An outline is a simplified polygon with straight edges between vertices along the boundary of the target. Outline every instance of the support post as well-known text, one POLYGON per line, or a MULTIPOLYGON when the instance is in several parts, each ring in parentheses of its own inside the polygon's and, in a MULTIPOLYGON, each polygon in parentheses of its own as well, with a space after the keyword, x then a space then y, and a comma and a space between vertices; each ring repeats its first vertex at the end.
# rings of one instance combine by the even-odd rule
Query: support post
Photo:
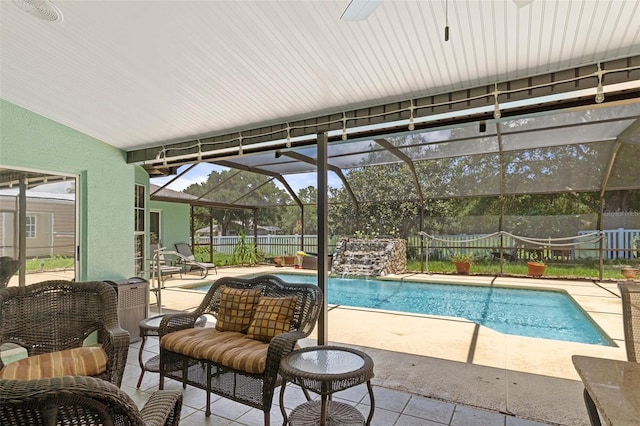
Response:
POLYGON ((329 297, 328 292, 328 223, 327 219, 328 213, 328 207, 327 186, 328 178, 327 174, 328 168, 328 138, 326 133, 317 133, 317 189, 318 193, 317 208, 318 250, 318 284, 324 295, 324 302, 322 305, 318 322, 318 329, 317 338, 319 346, 328 344, 328 313, 327 302, 329 297))
POLYGON ((26 196, 27 186, 27 177, 20 178, 19 189, 18 205, 19 225, 18 237, 19 245, 19 259, 20 263, 19 276, 19 286, 24 288, 26 281, 26 230, 27 208, 26 196))

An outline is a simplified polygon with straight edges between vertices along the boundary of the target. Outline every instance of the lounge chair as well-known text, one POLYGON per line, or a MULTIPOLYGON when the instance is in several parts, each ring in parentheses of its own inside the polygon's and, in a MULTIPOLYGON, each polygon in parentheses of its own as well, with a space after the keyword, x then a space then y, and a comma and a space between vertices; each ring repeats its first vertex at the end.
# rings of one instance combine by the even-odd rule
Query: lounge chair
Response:
POLYGON ((177 272, 182 277, 183 267, 176 265, 174 261, 168 260, 165 257, 165 248, 157 244, 153 245, 153 251, 152 268, 156 268, 159 263, 159 269, 162 277, 171 276, 177 272))
POLYGON ((213 269, 217 275, 217 269, 216 265, 212 263, 200 262, 196 261, 195 256, 189 245, 185 243, 175 243, 176 253, 174 253, 185 266, 192 270, 195 268, 200 269, 202 278, 206 277, 209 270, 213 269))

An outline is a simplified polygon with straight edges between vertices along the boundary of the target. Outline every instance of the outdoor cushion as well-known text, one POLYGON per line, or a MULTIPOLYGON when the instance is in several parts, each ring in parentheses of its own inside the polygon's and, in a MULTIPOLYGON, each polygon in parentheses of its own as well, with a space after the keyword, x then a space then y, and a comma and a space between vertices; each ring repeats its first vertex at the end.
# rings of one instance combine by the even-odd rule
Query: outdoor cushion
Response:
POLYGON ((290 331, 296 304, 296 296, 284 297, 266 297, 261 297, 256 309, 247 333, 247 337, 269 343, 274 336, 290 331))
POLYGON ((107 367, 107 356, 105 351, 100 347, 93 346, 89 347, 83 347, 31 356, 14 362, 5 366, 0 372, 0 379, 20 379, 25 380, 57 377, 69 375, 82 376, 95 376, 106 371, 107 367))
POLYGON ((209 327, 182 330, 170 333, 162 337, 160 344, 162 348, 196 359, 207 360, 219 365, 253 374, 262 374, 266 366, 267 353, 269 345, 260 341, 248 338, 245 334, 237 332, 219 331, 214 328, 209 327))
POLYGON ((238 289, 226 287, 221 290, 220 309, 215 328, 220 331, 242 332, 246 332, 250 325, 253 313, 262 293, 262 289, 238 289))

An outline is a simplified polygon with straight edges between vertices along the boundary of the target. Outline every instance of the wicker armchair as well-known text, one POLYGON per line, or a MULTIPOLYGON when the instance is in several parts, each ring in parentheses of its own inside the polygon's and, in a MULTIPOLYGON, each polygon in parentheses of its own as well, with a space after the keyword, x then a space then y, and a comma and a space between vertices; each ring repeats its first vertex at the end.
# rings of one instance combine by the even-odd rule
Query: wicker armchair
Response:
MULTIPOLYGON (((264 424, 269 425, 274 390, 282 381, 278 373, 281 359, 293 350, 298 340, 307 337, 315 327, 323 301, 323 294, 318 286, 311 284, 298 284, 286 283, 275 276, 265 275, 250 279, 225 277, 218 280, 212 285, 198 308, 190 313, 181 313, 165 316, 159 327, 160 345, 160 389, 163 389, 165 376, 207 391, 206 416, 210 416, 210 394, 214 393, 249 406, 260 409, 264 412, 264 424), (231 332, 233 336, 224 343, 225 349, 222 355, 233 353, 233 360, 243 367, 234 368, 211 359, 208 354, 203 353, 200 359, 177 350, 173 351, 164 346, 177 335, 194 328, 196 319, 205 314, 213 315, 220 324, 222 291, 225 288, 246 290, 259 288, 261 296, 272 298, 285 298, 295 295, 295 305, 290 330, 274 337, 264 345, 268 346, 263 372, 248 372, 246 368, 248 364, 230 343, 231 339, 250 339, 250 332, 231 332)), ((201 336, 211 332, 211 328, 195 329, 195 341, 208 348, 216 347, 211 336, 201 338, 201 336)), ((230 332, 213 330, 219 335, 230 332)))
POLYGON ((155 391, 140 411, 133 400, 116 386, 103 380, 85 376, 65 376, 48 379, 26 380, 0 380, 0 422, 3 426, 52 425, 112 425, 117 426, 140 425, 155 425, 178 426, 182 404, 182 393, 178 391, 155 391))
POLYGON ((622 307, 625 343, 628 360, 634 362, 640 362, 640 285, 633 283, 620 283, 619 288, 621 292, 622 300, 622 307))
MULTIPOLYGON (((29 357, 83 347, 84 339, 97 330, 97 340, 106 355, 106 371, 98 373, 94 376, 110 382, 120 387, 122 380, 129 347, 129 333, 120 327, 118 319, 116 292, 108 283, 99 282, 46 281, 23 287, 8 287, 0 290, 0 344, 13 343, 25 348, 29 357)), ((0 370, 6 367, 0 358, 0 370)), ((21 378, 4 376, 4 378, 21 378)), ((40 377, 50 377, 44 374, 40 377)))
POLYGON ((0 259, 0 288, 4 288, 8 286, 9 281, 14 274, 19 270, 20 266, 20 262, 10 257, 2 256, 0 259))

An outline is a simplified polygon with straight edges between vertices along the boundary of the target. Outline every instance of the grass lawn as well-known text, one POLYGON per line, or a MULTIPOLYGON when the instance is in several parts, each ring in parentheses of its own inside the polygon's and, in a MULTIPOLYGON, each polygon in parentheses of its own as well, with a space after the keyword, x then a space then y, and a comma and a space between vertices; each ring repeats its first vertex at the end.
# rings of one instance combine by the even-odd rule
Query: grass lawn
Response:
MULTIPOLYGON (((597 261, 590 261, 586 262, 547 263, 547 267, 543 276, 550 277, 582 279, 599 279, 599 265, 597 261)), ((499 261, 483 261, 474 262, 470 270, 470 274, 489 275, 498 275, 500 272, 500 265, 499 261)), ((620 268, 625 265, 635 264, 637 267, 637 261, 631 260, 626 263, 618 262, 608 262, 604 264, 603 271, 603 278, 615 280, 623 279, 620 268)), ((503 275, 520 276, 527 276, 528 268, 526 262, 504 262, 503 275)), ((454 264, 450 261, 435 260, 428 263, 428 271, 433 273, 456 274, 454 264)), ((420 272, 420 261, 408 261, 408 270, 413 271, 420 272)))

